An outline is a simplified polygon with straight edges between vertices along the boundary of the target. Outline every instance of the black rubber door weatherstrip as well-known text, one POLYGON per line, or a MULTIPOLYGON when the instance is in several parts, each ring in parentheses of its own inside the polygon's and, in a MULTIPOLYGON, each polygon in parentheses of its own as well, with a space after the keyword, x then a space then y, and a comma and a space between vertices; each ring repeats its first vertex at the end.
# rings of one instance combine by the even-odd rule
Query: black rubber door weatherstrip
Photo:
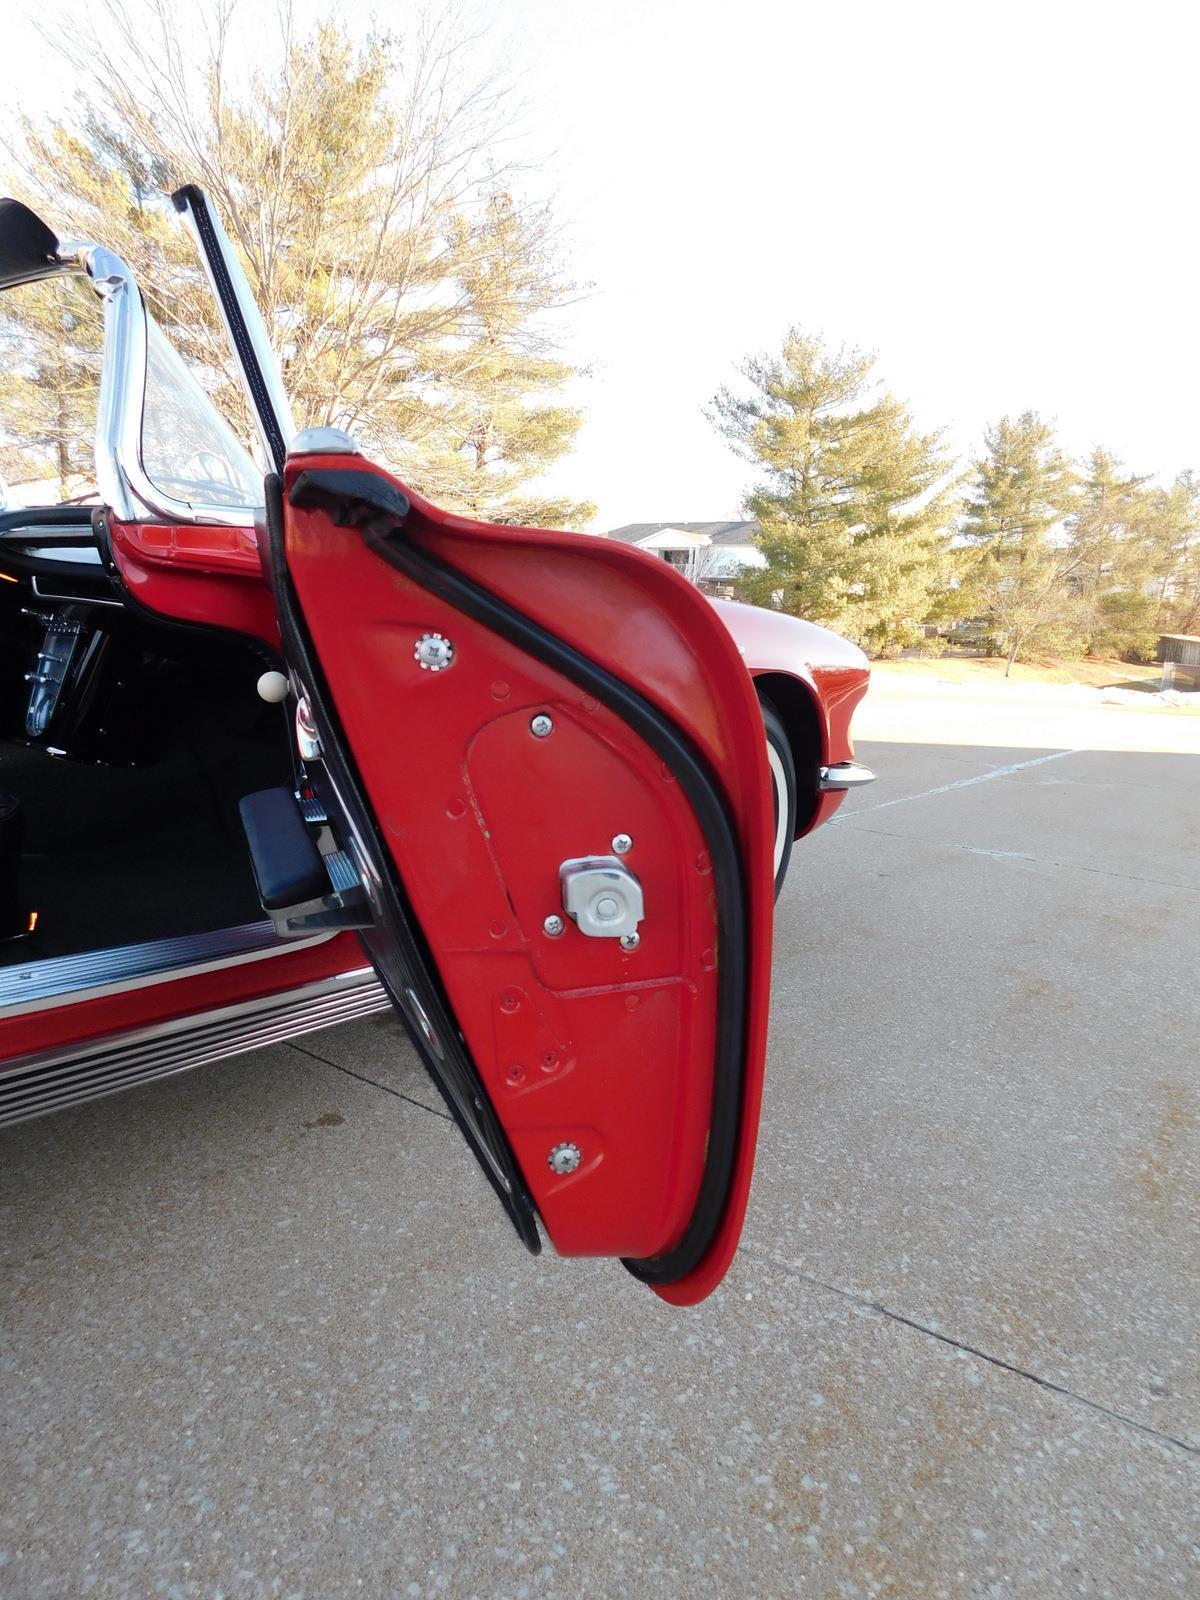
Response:
POLYGON ((265 378, 238 303, 236 293, 224 262, 211 216, 207 197, 197 185, 187 184, 171 195, 176 211, 190 210, 235 349, 235 354, 245 374, 252 393, 253 401, 266 437, 275 469, 281 472, 286 458, 287 445, 270 399, 265 378))
POLYGON ((379 834, 285 567, 281 481, 273 474, 265 479, 271 575, 285 655, 307 691, 322 745, 321 763, 328 774, 333 795, 324 795, 331 819, 345 821, 369 861, 379 927, 358 934, 423 1064, 527 1248, 536 1255, 541 1249, 534 1204, 513 1152, 468 1051, 428 947, 379 834))

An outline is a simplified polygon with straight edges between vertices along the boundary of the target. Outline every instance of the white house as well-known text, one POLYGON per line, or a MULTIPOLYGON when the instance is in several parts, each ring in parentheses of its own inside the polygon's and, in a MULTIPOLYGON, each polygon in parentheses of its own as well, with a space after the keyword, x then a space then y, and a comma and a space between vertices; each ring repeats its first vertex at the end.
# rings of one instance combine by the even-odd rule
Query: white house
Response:
POLYGON ((695 583, 730 581, 742 568, 766 566, 765 560, 752 541, 759 531, 756 521, 714 521, 706 522, 646 523, 630 524, 611 530, 603 536, 630 544, 659 556, 678 568, 695 583))

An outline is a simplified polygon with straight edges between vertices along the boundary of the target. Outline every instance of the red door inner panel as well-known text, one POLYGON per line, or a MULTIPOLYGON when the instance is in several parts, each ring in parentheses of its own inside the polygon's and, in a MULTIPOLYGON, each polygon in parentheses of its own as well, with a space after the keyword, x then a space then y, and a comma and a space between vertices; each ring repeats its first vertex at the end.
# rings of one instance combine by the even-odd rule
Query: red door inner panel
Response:
MULTIPOLYGON (((551 1238, 561 1253, 654 1257, 681 1237, 695 1203, 712 1095, 716 923, 707 861, 679 882, 677 838, 698 864, 706 844, 679 784, 665 778, 659 757, 633 742, 613 714, 511 645, 386 569, 351 531, 355 551, 324 581, 319 603, 342 609, 341 583, 356 583, 360 564, 378 598, 374 607, 360 596, 352 652, 325 672, 379 823, 419 919, 429 935, 450 1001, 551 1238), (635 841, 626 861, 642 882, 647 912, 637 951, 626 953, 616 939, 588 938, 569 923, 556 939, 542 931, 546 916, 560 913, 559 865, 567 859, 611 854, 611 840, 623 831, 635 841), (455 664, 447 672, 425 672, 414 658, 413 641, 437 631, 454 642, 455 664), (550 1170, 549 1153, 582 1126, 592 1129, 579 1170, 565 1177, 550 1170), (549 715, 553 731, 543 739, 530 732, 535 715, 549 715), (505 1021, 505 1056, 491 1044, 497 1014, 505 1021), (555 1063, 568 1058, 574 1069, 559 1074, 555 1063)), ((296 582, 307 615, 317 601, 296 582)))
MULTIPOLYGON (((447 517, 412 496, 410 513, 383 536, 340 525, 328 506, 303 491, 286 514, 287 567, 348 746, 404 889, 427 935, 453 1010, 551 1238, 560 1252, 621 1254, 666 1297, 684 1303, 708 1293, 731 1259, 744 1210, 757 1120, 769 962, 771 870, 765 754, 754 690, 726 630, 704 600, 665 565, 590 537, 498 528, 447 517), (640 881, 646 904, 636 949, 567 927, 548 934, 545 919, 559 914, 559 863, 579 857, 609 856, 620 833, 634 841, 619 859, 640 881), (682 1251, 720 1145, 729 1149, 723 1191, 699 1256, 682 1251), (738 1068, 736 1103, 716 1120, 715 1074, 730 1027, 738 1068), (437 673, 424 669, 415 648, 427 632, 453 641, 453 663, 437 673), (693 768, 720 775, 702 827, 693 768), (648 725, 666 726, 687 759, 666 761, 648 725), (718 1004, 723 985, 741 968, 739 1007, 718 1004), (683 1252, 687 1268, 668 1282, 655 1266, 683 1252), (561 1147, 577 1146, 578 1165, 564 1173, 552 1164, 561 1147), (520 625, 562 647, 537 656, 520 625), (730 846, 745 875, 720 888, 730 846), (713 827, 729 836, 714 864, 713 827), (544 715, 552 730, 538 738, 532 723, 544 715)), ((345 477, 346 458, 307 458, 288 472, 291 490, 303 471, 328 481, 345 477)), ((393 492, 385 474, 354 472, 393 492)))

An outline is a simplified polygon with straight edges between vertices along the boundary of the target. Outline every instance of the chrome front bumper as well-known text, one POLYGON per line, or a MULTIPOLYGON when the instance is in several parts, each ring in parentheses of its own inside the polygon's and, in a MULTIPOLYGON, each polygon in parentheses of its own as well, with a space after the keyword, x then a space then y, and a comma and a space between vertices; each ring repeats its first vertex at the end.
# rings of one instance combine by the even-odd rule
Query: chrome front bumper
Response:
POLYGON ((822 792, 837 792, 860 788, 874 781, 876 776, 873 771, 856 762, 848 761, 821 767, 819 776, 818 789, 822 792))

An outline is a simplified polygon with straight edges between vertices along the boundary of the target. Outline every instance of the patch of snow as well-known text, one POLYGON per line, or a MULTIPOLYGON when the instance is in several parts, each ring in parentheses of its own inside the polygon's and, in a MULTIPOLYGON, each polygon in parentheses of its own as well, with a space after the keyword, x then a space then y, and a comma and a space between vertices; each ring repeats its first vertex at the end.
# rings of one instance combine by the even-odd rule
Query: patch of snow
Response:
POLYGON ((1101 704, 1136 706, 1200 707, 1200 691, 1183 691, 1175 689, 1168 689, 1149 692, 1110 687, 1100 691, 1101 704))

